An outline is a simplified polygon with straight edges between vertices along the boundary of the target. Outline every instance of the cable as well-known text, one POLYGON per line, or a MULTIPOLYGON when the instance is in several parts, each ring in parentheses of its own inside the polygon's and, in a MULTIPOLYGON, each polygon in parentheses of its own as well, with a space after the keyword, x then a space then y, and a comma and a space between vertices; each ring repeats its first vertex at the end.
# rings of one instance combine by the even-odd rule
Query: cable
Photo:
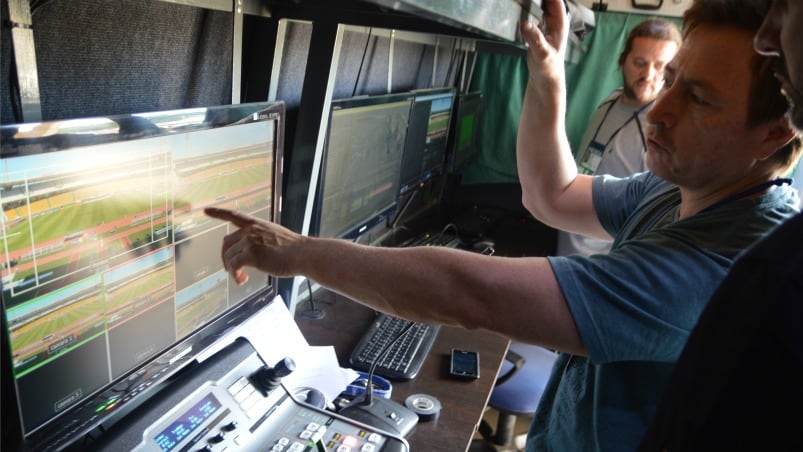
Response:
POLYGON ((419 190, 413 190, 409 196, 403 201, 401 206, 398 210, 395 216, 392 220, 389 225, 391 229, 395 229, 398 224, 401 220, 404 214, 409 207, 412 203, 412 201, 415 197, 419 190))
POLYGON ((371 39, 372 35, 372 28, 369 28, 368 34, 364 48, 363 55, 362 55, 355 82, 352 93, 352 97, 356 96, 357 89, 360 77, 365 60, 367 53, 367 49, 371 39))
POLYGON ((314 298, 310 279, 306 278, 308 289, 308 293, 310 308, 300 312, 299 315, 304 318, 313 319, 317 320, 325 317, 325 311, 316 307, 314 298))
POLYGON ((468 76, 466 80, 464 86, 467 93, 471 87, 471 83, 473 79, 473 75, 477 60, 478 56, 478 52, 474 51, 476 52, 471 52, 471 62, 470 67, 468 70, 468 76))
POLYGON ((449 229, 453 229, 454 231, 454 235, 457 236, 459 235, 459 231, 456 225, 452 223, 449 223, 442 228, 441 233, 442 234, 446 234, 449 229))
POLYGON ((374 360, 369 369, 367 377, 366 388, 362 404, 369 407, 372 403, 373 395, 373 380, 375 369, 379 363, 383 360, 385 356, 402 337, 414 326, 415 322, 408 320, 408 323, 402 330, 385 348, 374 360))
POLYGON ((30 6, 31 16, 35 15, 39 9, 45 6, 53 0, 31 0, 30 2, 30 6))
POLYGON ((456 58, 457 55, 459 55, 459 50, 457 47, 456 40, 452 40, 452 46, 449 64, 444 81, 443 86, 449 86, 452 72, 454 68, 455 60, 459 61, 459 57, 456 58))

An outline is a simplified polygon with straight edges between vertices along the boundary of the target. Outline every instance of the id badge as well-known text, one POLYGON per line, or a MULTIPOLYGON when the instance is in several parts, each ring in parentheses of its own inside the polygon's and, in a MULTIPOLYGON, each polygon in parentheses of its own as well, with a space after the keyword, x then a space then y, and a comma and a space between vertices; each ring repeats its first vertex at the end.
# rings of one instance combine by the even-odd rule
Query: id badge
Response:
POLYGON ((578 165, 578 171, 583 174, 592 175, 594 174, 602 159, 605 149, 605 145, 596 141, 591 141, 589 144, 578 165))

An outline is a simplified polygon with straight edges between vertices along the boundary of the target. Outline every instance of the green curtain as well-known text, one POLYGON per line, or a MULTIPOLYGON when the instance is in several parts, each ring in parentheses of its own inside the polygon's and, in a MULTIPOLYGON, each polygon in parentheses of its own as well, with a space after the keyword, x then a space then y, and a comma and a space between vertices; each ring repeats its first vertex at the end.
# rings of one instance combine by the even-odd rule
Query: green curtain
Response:
POLYGON ((461 184, 486 183, 518 183, 515 149, 518 124, 528 73, 525 60, 521 57, 501 54, 484 53, 477 56, 472 85, 472 90, 480 90, 483 94, 483 105, 479 125, 476 131, 479 152, 461 168, 461 184))
MULTIPOLYGON (((525 59, 521 56, 493 53, 480 53, 477 58, 471 90, 482 90, 484 97, 484 110, 481 124, 477 131, 479 153, 461 169, 462 183, 468 184, 483 183, 518 183, 515 152, 516 135, 528 73, 525 59)), ((614 89, 622 85, 621 74, 618 67, 618 58, 628 33, 633 26, 646 19, 646 15, 609 12, 595 12, 595 28, 578 44, 571 45, 567 54, 566 70, 567 84, 567 115, 566 122, 567 134, 573 150, 577 147, 591 115, 598 104, 614 89)), ((680 26, 680 19, 670 18, 675 22, 680 26)))

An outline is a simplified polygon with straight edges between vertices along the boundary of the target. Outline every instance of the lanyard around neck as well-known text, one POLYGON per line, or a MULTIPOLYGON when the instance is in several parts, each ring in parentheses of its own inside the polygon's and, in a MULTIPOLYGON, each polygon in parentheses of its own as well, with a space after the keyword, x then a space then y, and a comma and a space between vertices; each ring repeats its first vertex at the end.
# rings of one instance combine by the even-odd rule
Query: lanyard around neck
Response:
POLYGON ((784 184, 792 185, 793 181, 791 178, 777 178, 775 179, 758 184, 745 190, 727 197, 707 207, 699 212, 700 213, 708 212, 722 206, 723 205, 761 192, 773 186, 780 186, 784 184))
MULTIPOLYGON (((610 135, 603 147, 607 149, 608 146, 618 133, 632 121, 635 120, 637 124, 641 138, 646 150, 646 144, 641 124, 638 118, 640 113, 654 102, 654 100, 642 106, 637 110, 622 124, 610 135)), ((598 125, 590 142, 591 143, 597 143, 598 134, 605 123, 609 114, 617 102, 621 101, 623 94, 620 94, 608 104, 608 106, 604 114, 602 119, 598 125)))

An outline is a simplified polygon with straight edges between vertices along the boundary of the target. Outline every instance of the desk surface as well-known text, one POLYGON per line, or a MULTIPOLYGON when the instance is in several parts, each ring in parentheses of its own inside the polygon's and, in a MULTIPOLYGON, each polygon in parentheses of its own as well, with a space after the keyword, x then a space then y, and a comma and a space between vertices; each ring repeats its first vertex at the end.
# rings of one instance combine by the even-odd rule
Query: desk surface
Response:
MULTIPOLYGON (((411 381, 393 382, 392 399, 402 404, 410 394, 426 394, 437 398, 444 407, 436 420, 419 422, 407 437, 412 451, 455 451, 467 449, 480 422, 495 379, 507 349, 509 340, 487 331, 471 331, 454 327, 442 327, 429 355, 418 376, 411 381), (447 378, 448 357, 452 347, 478 351, 480 355, 480 379, 471 381, 461 381, 447 378)), ((309 306, 306 302, 297 307, 296 318, 297 323, 310 345, 333 345, 341 366, 348 367, 348 355, 359 339, 359 334, 369 326, 374 317, 374 311, 336 294, 323 290, 315 293, 316 306, 325 312, 325 318, 316 320, 304 318, 300 313, 309 306)))

